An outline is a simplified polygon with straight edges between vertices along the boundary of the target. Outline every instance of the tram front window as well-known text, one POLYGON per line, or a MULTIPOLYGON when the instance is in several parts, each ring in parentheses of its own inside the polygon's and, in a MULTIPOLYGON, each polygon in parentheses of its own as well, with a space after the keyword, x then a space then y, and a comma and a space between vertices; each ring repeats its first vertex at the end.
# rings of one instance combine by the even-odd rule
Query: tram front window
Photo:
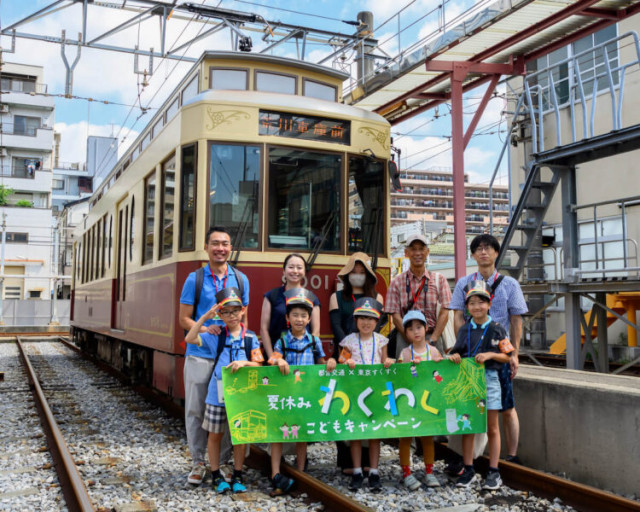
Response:
POLYGON ((384 163, 360 157, 349 157, 348 203, 348 225, 349 229, 348 248, 349 252, 361 251, 371 255, 376 254, 384 254, 385 243, 384 245, 385 222, 384 210, 385 206, 384 195, 384 163))
POLYGON ((210 148, 209 226, 214 226, 218 225, 227 227, 231 234, 232 241, 237 248, 252 249, 258 248, 260 171, 261 151, 259 146, 212 144, 210 148), (240 240, 236 239, 239 233, 240 240))
POLYGON ((320 251, 338 251, 340 247, 340 174, 342 163, 341 155, 294 150, 283 148, 269 148, 269 190, 268 237, 269 247, 274 248, 312 250, 319 246, 320 251), (321 243, 324 235, 326 239, 321 243))

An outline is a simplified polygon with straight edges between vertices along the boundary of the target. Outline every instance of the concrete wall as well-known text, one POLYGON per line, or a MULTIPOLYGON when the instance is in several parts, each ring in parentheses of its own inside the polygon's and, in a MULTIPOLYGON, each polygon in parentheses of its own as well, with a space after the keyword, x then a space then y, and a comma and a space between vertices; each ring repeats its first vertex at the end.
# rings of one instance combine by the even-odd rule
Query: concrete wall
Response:
POLYGON ((514 384, 514 391, 521 429, 519 455, 527 466, 555 473, 563 472, 572 480, 625 495, 638 493, 638 462, 640 458, 640 378, 606 375, 577 371, 521 366, 514 384))
MULTIPOLYGON (((27 300, 5 299, 3 305, 2 317, 5 327, 26 326, 47 326, 51 321, 52 304, 52 300, 27 300)), ((69 326, 70 306, 70 300, 65 300, 59 299, 57 302, 58 321, 61 326, 69 326)))

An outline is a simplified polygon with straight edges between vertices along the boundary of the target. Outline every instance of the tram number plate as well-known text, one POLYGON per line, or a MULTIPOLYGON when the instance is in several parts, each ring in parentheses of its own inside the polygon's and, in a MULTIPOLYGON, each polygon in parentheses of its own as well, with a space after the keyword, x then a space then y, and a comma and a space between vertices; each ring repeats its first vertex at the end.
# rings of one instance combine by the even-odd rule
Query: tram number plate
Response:
POLYGON ((304 116, 278 112, 266 111, 261 110, 259 116, 259 134, 326 142, 337 143, 350 145, 350 121, 346 121, 310 116, 304 116))

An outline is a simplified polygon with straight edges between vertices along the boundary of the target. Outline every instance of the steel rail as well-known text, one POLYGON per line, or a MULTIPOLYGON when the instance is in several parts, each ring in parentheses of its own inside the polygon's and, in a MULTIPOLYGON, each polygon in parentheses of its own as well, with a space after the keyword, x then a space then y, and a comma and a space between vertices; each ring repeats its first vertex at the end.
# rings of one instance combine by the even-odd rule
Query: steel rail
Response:
POLYGON ((48 444, 61 485, 67 508, 70 512, 96 512, 82 479, 46 399, 35 372, 18 336, 16 342, 26 369, 28 377, 43 428, 47 438, 48 444))
MULTIPOLYGON (((283 461, 281 465, 281 472, 295 479, 297 484, 296 491, 305 493, 309 496, 323 503, 325 512, 374 512, 371 508, 365 506, 310 475, 300 471, 283 461)), ((184 420, 184 408, 169 398, 148 387, 139 385, 131 387, 146 400, 164 409, 168 414, 177 419, 184 420)), ((131 385, 127 376, 91 355, 86 353, 67 339, 59 337, 59 341, 119 380, 124 383, 131 385)), ((262 471, 270 467, 270 457, 267 452, 251 444, 250 455, 244 463, 255 469, 262 471)))
MULTIPOLYGON (((533 493, 538 496, 550 499, 560 498, 564 504, 569 505, 581 512, 640 512, 640 502, 630 500, 606 491, 602 490, 517 464, 511 463, 500 459, 499 465, 504 483, 512 488, 533 493)), ((448 459, 459 456, 444 444, 436 443, 436 457, 448 459)), ((489 467, 489 459, 484 455, 475 460, 477 470, 478 469, 485 473, 489 467)))

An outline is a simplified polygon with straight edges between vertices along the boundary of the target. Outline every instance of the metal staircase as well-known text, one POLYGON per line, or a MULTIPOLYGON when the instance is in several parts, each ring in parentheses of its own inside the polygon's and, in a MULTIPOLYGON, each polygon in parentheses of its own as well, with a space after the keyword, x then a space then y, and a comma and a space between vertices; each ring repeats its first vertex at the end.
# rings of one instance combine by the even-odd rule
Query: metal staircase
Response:
POLYGON ((534 245, 534 241, 541 229, 543 221, 556 189, 560 180, 561 170, 558 166, 547 167, 536 164, 529 171, 520 198, 514 211, 501 246, 501 250, 496 263, 501 272, 518 280, 522 275, 529 254, 534 245))

